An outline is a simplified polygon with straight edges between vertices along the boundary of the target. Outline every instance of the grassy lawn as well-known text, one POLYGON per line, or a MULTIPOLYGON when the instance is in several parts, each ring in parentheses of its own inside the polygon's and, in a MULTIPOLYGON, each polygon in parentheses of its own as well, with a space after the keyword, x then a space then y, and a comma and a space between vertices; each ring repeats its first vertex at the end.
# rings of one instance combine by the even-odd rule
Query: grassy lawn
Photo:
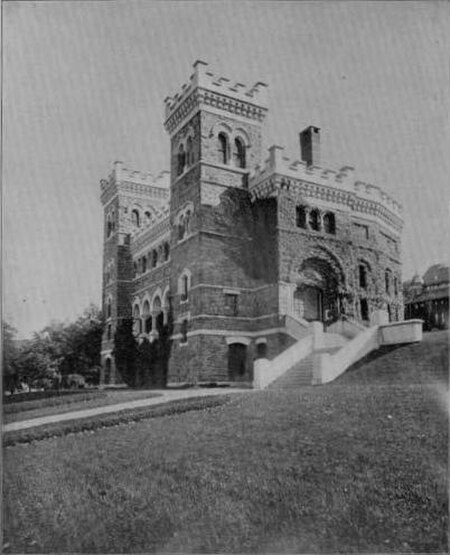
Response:
POLYGON ((129 425, 9 447, 4 452, 4 552, 219 552, 379 552, 447 552, 447 386, 446 341, 430 334, 421 346, 408 346, 379 357, 325 386, 287 392, 267 391, 235 395, 226 405, 148 420, 129 425), (421 370, 411 368, 410 357, 421 370))
POLYGON ((151 398, 159 395, 151 390, 112 389, 110 390, 92 390, 81 393, 77 392, 72 395, 66 395, 59 397, 52 397, 45 399, 26 401, 8 404, 3 406, 3 422, 7 423, 35 418, 49 415, 93 408, 146 398, 151 398))

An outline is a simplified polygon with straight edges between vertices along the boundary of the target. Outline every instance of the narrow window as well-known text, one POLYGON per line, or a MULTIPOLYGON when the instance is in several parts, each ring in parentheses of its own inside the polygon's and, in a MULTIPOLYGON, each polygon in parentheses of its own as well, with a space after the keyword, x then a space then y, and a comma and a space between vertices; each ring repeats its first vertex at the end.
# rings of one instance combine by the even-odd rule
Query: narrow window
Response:
POLYGON ((109 324, 107 328, 107 340, 109 341, 111 340, 112 328, 111 324, 109 324))
POLYGON ((151 213, 148 211, 146 211, 145 214, 146 222, 149 223, 151 222, 151 213))
POLYGON ((238 312, 238 295, 236 294, 225 294, 225 307, 227 314, 234 316, 237 316, 238 312))
POLYGON ((385 273, 385 290, 388 295, 390 295, 390 274, 389 270, 386 270, 385 273))
POLYGON ((142 322, 140 316, 140 309, 138 305, 135 305, 133 311, 133 319, 134 321, 133 330, 135 334, 136 335, 142 332, 142 322))
POLYGON ((139 211, 135 209, 133 209, 131 215, 132 219, 132 223, 134 226, 135 227, 140 227, 140 222, 139 211))
POLYGON ((190 231, 191 217, 191 213, 189 209, 186 213, 184 223, 185 231, 186 235, 189 235, 190 231))
POLYGON ((185 232, 185 228, 184 215, 181 215, 179 220, 178 229, 178 240, 180 241, 184 238, 185 232))
POLYGON ((184 344, 187 343, 187 338, 188 324, 188 320, 186 319, 182 321, 181 326, 181 337, 182 335, 180 342, 184 344))
POLYGON ((304 206, 297 206, 296 209, 296 223, 297 227, 304 228, 306 228, 306 210, 304 206))
POLYGON ((325 232, 331 234, 335 234, 335 215, 330 212, 325 214, 323 219, 324 229, 325 232))
POLYGON ((359 287, 365 289, 367 286, 367 271, 366 267, 362 264, 360 264, 358 268, 359 270, 359 287))
POLYGON ((110 215, 108 215, 107 220, 107 237, 108 237, 112 234, 113 228, 112 220, 110 215))
POLYGON ((186 301, 188 298, 189 283, 189 279, 187 275, 183 275, 181 279, 181 301, 186 301))
POLYGON ((193 144, 192 137, 189 137, 187 141, 186 161, 186 163, 188 167, 193 164, 193 144))
POLYGON ((169 258, 170 254, 170 247, 168 242, 165 242, 164 245, 164 259, 166 262, 169 258))
POLYGON ((147 258, 145 255, 142 259, 142 271, 144 274, 147 270, 147 258))
POLYGON ((245 146, 243 142, 240 138, 236 138, 234 142, 234 150, 233 154, 235 166, 239 168, 246 168, 246 155, 245 146))
POLYGON ((320 229, 320 219, 319 212, 316 208, 310 212, 309 217, 309 225, 312 230, 319 231, 320 229))
POLYGON ((183 145, 180 145, 178 152, 177 161, 177 175, 181 175, 184 171, 186 162, 186 156, 183 145))
POLYGON ((137 277, 138 271, 138 267, 136 262, 134 262, 133 267, 134 273, 134 277, 137 277))
POLYGON ((153 268, 157 266, 158 262, 158 253, 156 249, 155 248, 152 252, 152 266, 153 268))
POLYGON ((219 159, 220 163, 224 164, 228 164, 228 141, 227 136, 223 133, 219 133, 218 138, 218 143, 219 159))
POLYGON ((394 288, 394 293, 396 297, 398 294, 398 278, 396 277, 394 277, 394 282, 393 280, 394 288))
POLYGON ((112 306, 111 299, 108 299, 107 306, 107 318, 111 318, 112 306))

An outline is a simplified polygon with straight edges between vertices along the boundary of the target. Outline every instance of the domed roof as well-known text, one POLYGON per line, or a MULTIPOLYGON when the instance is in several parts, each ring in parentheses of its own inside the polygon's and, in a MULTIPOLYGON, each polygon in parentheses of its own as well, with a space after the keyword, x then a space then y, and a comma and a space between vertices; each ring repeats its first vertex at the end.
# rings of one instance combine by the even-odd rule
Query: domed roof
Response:
POLYGON ((435 264, 430 267, 425 273, 423 277, 424 284, 429 285, 443 283, 448 283, 450 278, 450 268, 448 265, 440 264, 435 264))
POLYGON ((419 285, 423 284, 423 279, 418 275, 420 274, 415 274, 411 280, 411 285, 419 285))

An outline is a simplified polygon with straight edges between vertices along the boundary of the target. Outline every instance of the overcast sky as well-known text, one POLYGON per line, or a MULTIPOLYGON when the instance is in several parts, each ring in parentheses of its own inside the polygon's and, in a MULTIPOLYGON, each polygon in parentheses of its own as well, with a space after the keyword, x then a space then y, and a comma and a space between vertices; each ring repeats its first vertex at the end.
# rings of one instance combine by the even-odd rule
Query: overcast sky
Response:
POLYGON ((123 160, 127 167, 156 173, 169 167, 169 141, 163 127, 164 98, 177 92, 190 76, 195 59, 207 60, 214 72, 249 85, 261 80, 269 84, 270 110, 264 133, 264 145, 283 144, 288 156, 299 157, 298 132, 311 123, 322 128, 322 166, 333 168, 354 165, 358 178, 380 185, 404 206, 403 262, 405 279, 436 262, 448 262, 449 216, 449 139, 448 116, 449 80, 449 4, 445 2, 211 2, 126 1, 3 2, 3 157, 4 293, 3 314, 25 337, 52 321, 75 318, 90 302, 101 304, 102 254, 102 209, 99 198, 99 180, 109 173, 114 160, 123 160))

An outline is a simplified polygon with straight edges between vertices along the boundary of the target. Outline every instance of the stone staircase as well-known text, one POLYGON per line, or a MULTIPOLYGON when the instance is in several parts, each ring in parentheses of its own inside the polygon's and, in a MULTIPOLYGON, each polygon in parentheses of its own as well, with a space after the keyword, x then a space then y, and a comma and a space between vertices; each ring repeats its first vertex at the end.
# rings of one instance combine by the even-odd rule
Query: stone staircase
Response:
POLYGON ((301 360, 281 376, 269 385, 267 389, 272 390, 287 390, 298 389, 303 387, 312 385, 313 373, 314 354, 323 353, 333 354, 339 350, 342 345, 341 340, 337 340, 329 343, 340 343, 335 345, 317 350, 301 360))

